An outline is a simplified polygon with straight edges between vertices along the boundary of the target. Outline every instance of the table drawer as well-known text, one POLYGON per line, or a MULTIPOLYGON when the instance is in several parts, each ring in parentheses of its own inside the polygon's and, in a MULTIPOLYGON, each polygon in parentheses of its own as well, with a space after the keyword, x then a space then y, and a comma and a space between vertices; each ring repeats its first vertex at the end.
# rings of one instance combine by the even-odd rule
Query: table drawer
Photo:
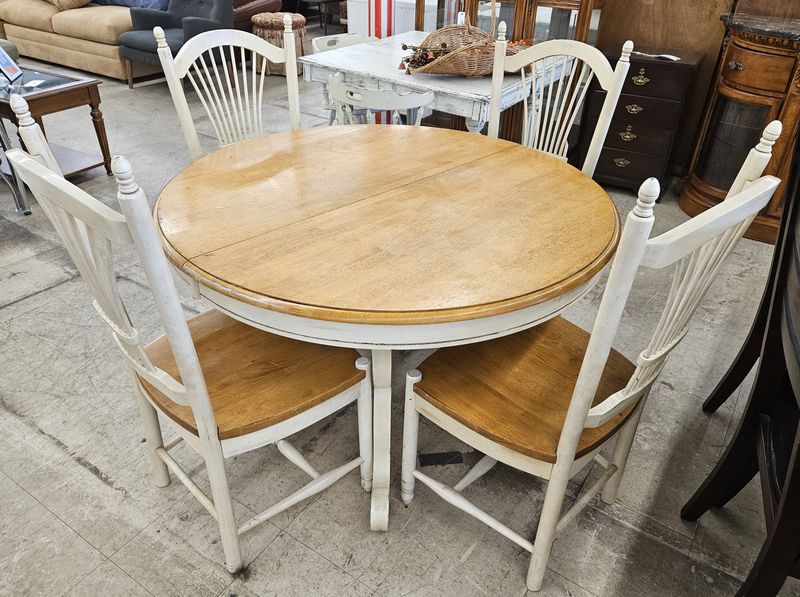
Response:
POLYGON ((666 155, 655 155, 607 147, 601 153, 596 169, 596 174, 607 174, 613 176, 620 176, 643 181, 649 177, 661 177, 663 172, 666 159, 666 155))
POLYGON ((722 78, 726 83, 736 86, 761 89, 776 92, 784 92, 789 84, 795 61, 793 57, 776 55, 750 50, 731 43, 722 64, 722 78))
POLYGON ((633 122, 628 118, 613 121, 609 129, 605 142, 605 146, 655 155, 665 155, 670 146, 673 131, 668 129, 643 125, 633 122))
POLYGON ((682 100, 691 74, 690 69, 677 69, 669 65, 650 62, 632 62, 623 87, 623 93, 675 100, 682 100))

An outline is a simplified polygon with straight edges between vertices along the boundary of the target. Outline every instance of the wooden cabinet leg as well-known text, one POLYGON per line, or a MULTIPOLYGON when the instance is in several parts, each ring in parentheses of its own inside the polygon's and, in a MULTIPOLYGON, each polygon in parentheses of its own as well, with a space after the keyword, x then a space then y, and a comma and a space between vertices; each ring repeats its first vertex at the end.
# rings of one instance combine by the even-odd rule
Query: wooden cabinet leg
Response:
POLYGON ((104 166, 108 175, 112 175, 111 166, 111 158, 109 146, 102 113, 99 107, 100 103, 99 91, 96 86, 90 89, 90 100, 91 116, 98 141, 102 153, 104 166))

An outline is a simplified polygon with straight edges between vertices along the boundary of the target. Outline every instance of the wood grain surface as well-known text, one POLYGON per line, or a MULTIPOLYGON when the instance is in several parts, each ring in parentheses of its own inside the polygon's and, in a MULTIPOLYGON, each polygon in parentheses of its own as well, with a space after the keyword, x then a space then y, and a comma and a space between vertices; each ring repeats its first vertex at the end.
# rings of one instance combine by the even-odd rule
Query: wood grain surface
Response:
MULTIPOLYGON (((531 329, 487 342, 440 349, 421 364, 422 380, 414 387, 429 403, 474 431, 514 451, 550 463, 555 463, 558 443, 589 339, 589 333, 559 316, 531 329)), ((593 405, 625 387, 636 367, 617 351, 611 350, 593 405)), ((637 403, 631 405, 600 427, 585 429, 579 441, 576 458, 583 456, 602 444, 620 428, 631 414, 637 403)))
POLYGON ((224 294, 272 310, 318 319, 348 322, 398 324, 458 321, 513 311, 551 299, 590 280, 612 257, 619 237, 619 217, 611 199, 596 183, 560 160, 510 142, 443 129, 395 126, 336 126, 274 135, 228 146, 193 163, 166 186, 155 207, 156 217, 170 260, 198 282, 224 294))
MULTIPOLYGON (((354 366, 359 355, 356 351, 303 342, 267 333, 232 319, 218 311, 210 310, 189 320, 189 326, 203 371, 221 440, 237 437, 277 424, 311 408, 338 394, 363 379, 365 373, 354 366)), ((175 422, 194 434, 198 434, 192 408, 175 403, 140 377, 144 388, 160 409, 175 422)), ((155 365, 176 378, 180 377, 172 350, 164 335, 146 346, 147 353, 155 365)))

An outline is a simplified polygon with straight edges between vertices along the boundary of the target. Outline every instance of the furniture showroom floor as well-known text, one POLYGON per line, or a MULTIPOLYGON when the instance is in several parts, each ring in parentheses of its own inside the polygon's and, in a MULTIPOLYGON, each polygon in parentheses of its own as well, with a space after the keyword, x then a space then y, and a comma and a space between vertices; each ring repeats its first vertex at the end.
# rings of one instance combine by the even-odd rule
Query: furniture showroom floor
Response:
MULTIPOLYGON (((361 490, 357 472, 243 537, 247 569, 234 578, 223 569, 217 524, 178 481, 161 490, 150 483, 139 416, 126 369, 106 327, 89 306, 87 290, 37 205, 27 218, 14 213, 10 192, 0 189, 0 595, 238 595, 524 595, 528 555, 512 543, 419 486, 410 508, 398 499, 402 404, 396 391, 393 417, 391 513, 388 533, 369 531, 369 495, 361 490)), ((748 329, 762 292, 772 248, 766 245, 744 239, 731 258, 694 321, 692 329, 653 389, 615 506, 605 506, 596 497, 556 542, 542 595, 603 596, 730 596, 744 577, 764 537, 760 492, 757 479, 725 508, 705 515, 697 525, 681 521, 678 511, 709 472, 732 433, 748 392, 742 388, 714 416, 702 413, 701 403, 731 362, 748 329)), ((128 157, 151 202, 163 185, 190 161, 164 81, 138 84, 133 90, 114 80, 100 86, 111 151, 128 157)), ((261 510, 306 482, 301 473, 271 447, 233 459, 229 472, 239 515, 261 510)), ((517 530, 531 536, 543 495, 542 482, 500 465, 466 491, 468 497, 517 530)), ((324 469, 357 454, 355 407, 300 435, 295 444, 324 469)), ((77 109, 46 118, 49 139, 67 145, 95 147, 94 132, 77 109)), ((132 253, 116 264, 128 294, 142 297, 133 322, 157 320, 132 253)), ((659 307, 669 286, 668 271, 635 286, 630 312, 642 314, 659 307)), ((304 127, 327 125, 318 85, 300 82, 304 127)), ((616 346, 631 359, 644 347, 636 343, 650 332, 642 319, 625 318, 616 346)), ((420 448, 423 453, 469 450, 422 420, 420 448)), ((83 188, 114 206, 114 181, 98 168, 80 182, 83 188)), ((656 233, 686 219, 670 191, 656 210, 656 233)), ((599 287, 567 312, 569 318, 588 328, 601 293, 599 287)), ((468 451, 460 464, 427 467, 432 476, 453 482, 479 457, 468 451)), ((286 102, 276 98, 268 115, 274 131, 287 128, 286 102)), ((398 379, 425 354, 406 354, 393 368, 398 379)), ((588 468, 570 486, 567 506, 594 472, 588 468)), ((622 214, 632 207, 633 195, 611 190, 622 214)), ((180 286, 189 312, 205 309, 180 286)), ((790 579, 781 594, 800 595, 799 585, 790 579)), ((205 471, 196 463, 192 471, 202 481, 205 471)), ((199 460, 180 446, 178 455, 199 460)))

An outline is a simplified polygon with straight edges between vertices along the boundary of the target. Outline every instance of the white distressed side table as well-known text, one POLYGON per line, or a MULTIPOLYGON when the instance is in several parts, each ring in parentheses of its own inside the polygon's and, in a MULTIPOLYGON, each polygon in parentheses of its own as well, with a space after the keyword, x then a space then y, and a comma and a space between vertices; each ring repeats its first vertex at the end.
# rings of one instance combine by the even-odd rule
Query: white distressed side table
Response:
MULTIPOLYGON (((449 75, 416 74, 408 75, 398 67, 402 59, 410 53, 402 49, 402 44, 419 45, 429 32, 410 31, 402 34, 298 58, 304 66, 303 75, 304 80, 326 83, 330 75, 341 72, 346 82, 370 88, 403 91, 432 91, 435 95, 434 102, 427 107, 443 112, 465 117, 468 130, 474 133, 480 133, 489 117, 489 100, 491 88, 491 76, 469 77, 449 75)), ((520 77, 506 77, 502 92, 501 111, 523 100, 523 86, 520 77)))
POLYGON ((371 514, 371 528, 385 531, 388 523, 392 351, 440 347, 478 342, 522 330, 553 317, 589 291, 616 248, 620 230, 617 211, 609 196, 592 180, 557 158, 510 142, 450 130, 422 127, 364 125, 323 127, 278 134, 229 145, 192 163, 163 189, 154 211, 168 258, 195 290, 228 315, 266 331, 310 342, 371 350, 374 386, 374 462, 371 514))

